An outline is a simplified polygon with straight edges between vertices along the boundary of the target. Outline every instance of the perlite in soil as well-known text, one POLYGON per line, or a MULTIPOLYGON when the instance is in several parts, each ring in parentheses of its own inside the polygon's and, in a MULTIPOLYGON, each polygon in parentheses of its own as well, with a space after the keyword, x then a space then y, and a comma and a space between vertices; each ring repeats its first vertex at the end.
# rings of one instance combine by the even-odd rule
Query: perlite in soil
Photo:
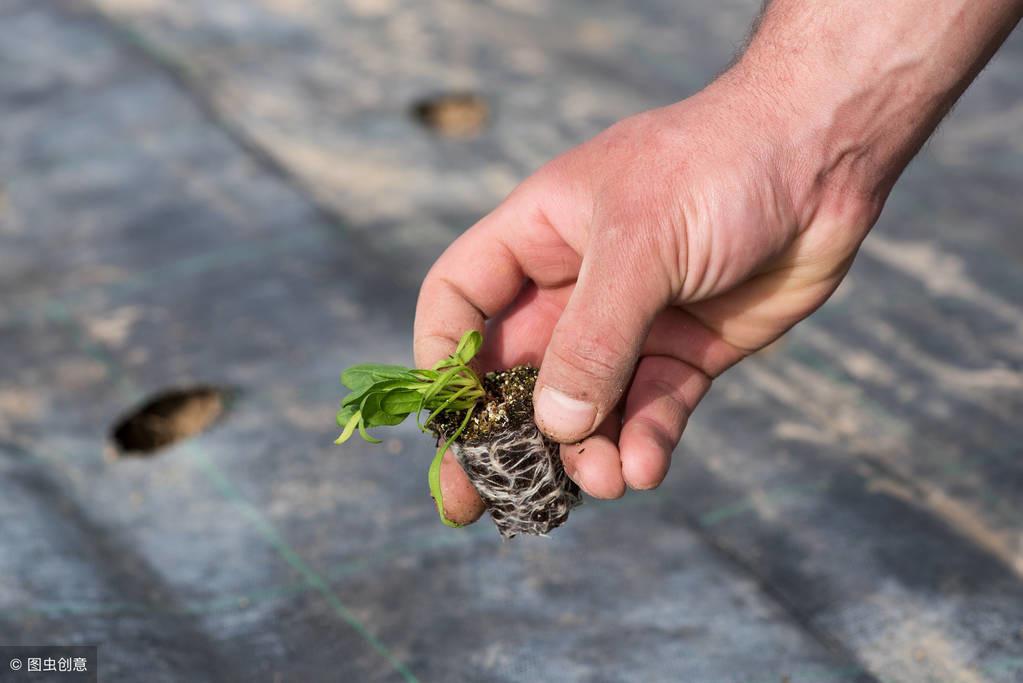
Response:
POLYGON ((525 365, 485 375, 482 379, 469 365, 483 343, 481 334, 472 330, 463 336, 455 352, 428 370, 389 365, 356 365, 343 372, 341 381, 351 392, 343 399, 336 419, 343 430, 336 443, 345 443, 357 430, 365 441, 380 443, 365 430, 372 427, 397 425, 414 413, 421 430, 434 433, 439 444, 429 471, 429 486, 442 521, 449 526, 459 526, 445 517, 439 481, 440 463, 446 449, 451 449, 486 506, 501 535, 507 539, 519 534, 543 535, 566 522, 570 510, 581 503, 579 487, 566 476, 557 444, 542 434, 533 421, 532 393, 538 370, 525 365))

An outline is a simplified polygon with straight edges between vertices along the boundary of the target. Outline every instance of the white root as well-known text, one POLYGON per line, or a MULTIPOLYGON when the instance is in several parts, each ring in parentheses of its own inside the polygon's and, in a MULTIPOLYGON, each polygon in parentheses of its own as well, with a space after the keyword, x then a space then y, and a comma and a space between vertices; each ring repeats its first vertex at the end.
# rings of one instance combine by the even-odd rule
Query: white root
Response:
POLYGON ((519 534, 544 535, 565 522, 571 509, 582 502, 578 486, 569 479, 563 468, 558 444, 546 438, 532 422, 528 422, 514 429, 510 430, 485 443, 469 445, 455 442, 452 450, 487 507, 502 537, 507 539, 519 534))

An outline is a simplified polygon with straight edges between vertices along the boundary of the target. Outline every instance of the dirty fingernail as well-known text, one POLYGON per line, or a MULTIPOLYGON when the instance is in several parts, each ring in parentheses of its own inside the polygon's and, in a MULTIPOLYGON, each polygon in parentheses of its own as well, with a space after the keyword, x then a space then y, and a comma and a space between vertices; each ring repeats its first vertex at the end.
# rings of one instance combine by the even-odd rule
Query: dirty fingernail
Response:
POLYGON ((550 387, 543 387, 540 391, 534 407, 536 421, 544 432, 556 439, 572 440, 588 434, 593 428, 596 416, 596 408, 592 404, 572 398, 550 387))

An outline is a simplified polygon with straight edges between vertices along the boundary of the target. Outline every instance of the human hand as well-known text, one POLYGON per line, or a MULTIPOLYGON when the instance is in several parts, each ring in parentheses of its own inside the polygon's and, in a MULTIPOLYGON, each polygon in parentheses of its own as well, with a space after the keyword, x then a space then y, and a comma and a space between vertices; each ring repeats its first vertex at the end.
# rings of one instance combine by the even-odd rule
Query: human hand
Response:
MULTIPOLYGON (((566 472, 589 494, 606 499, 660 484, 690 414, 718 373, 770 342, 818 307, 837 287, 901 171, 1023 15, 1023 0, 971 3, 961 0, 891 0, 878 7, 835 0, 774 0, 757 23, 759 28, 741 60, 707 89, 681 103, 627 119, 553 161, 524 182, 498 208, 459 238, 436 263, 423 284, 416 316, 414 354, 423 367, 450 353, 463 330, 488 325, 484 362, 495 368, 526 362, 541 365, 534 401, 536 424, 559 442, 566 472)), ((482 504, 450 453, 441 466, 441 490, 447 518, 464 524, 482 515, 482 504)))
MULTIPOLYGON (((425 368, 451 352, 463 330, 488 328, 481 363, 488 370, 527 362, 541 367, 534 402, 537 425, 559 442, 567 474, 594 498, 619 498, 627 488, 650 489, 661 483, 688 418, 717 375, 748 354, 768 344, 823 303, 839 283, 880 208, 881 200, 838 193, 813 174, 803 149, 793 149, 791 130, 736 82, 723 80, 683 103, 631 117, 548 164, 518 187, 500 206, 461 236, 439 259, 422 285, 415 326, 415 362, 425 368)), ((450 454, 440 470, 446 517, 465 524, 482 514, 482 503, 450 454)))

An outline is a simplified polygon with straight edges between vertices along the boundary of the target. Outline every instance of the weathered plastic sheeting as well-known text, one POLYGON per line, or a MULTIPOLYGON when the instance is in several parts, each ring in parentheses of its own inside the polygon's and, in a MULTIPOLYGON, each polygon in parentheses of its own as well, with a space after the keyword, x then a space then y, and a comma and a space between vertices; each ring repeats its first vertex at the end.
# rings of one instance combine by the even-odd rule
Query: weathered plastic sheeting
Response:
POLYGON ((849 279, 832 302, 777 347, 727 374, 698 409, 665 487, 613 503, 590 502, 550 538, 501 541, 488 521, 459 532, 439 525, 424 482, 433 443, 408 425, 381 446, 333 445, 338 370, 358 361, 407 362, 416 285, 442 247, 539 163, 619 117, 691 93, 723 66, 756 10, 755 3, 425 2, 206 2, 102 0, 98 6, 11 0, 0 12, 0 643, 99 643, 104 680, 372 680, 800 682, 807 681, 1023 681, 1023 334, 1022 148, 1023 40, 1015 35, 903 179, 849 279), (105 454, 107 431, 125 411, 163 389, 194 382, 232 389, 227 413, 211 430, 151 457, 115 460, 105 454), (407 116, 417 98, 449 89, 479 90, 494 109, 492 126, 474 140, 439 139, 407 116))

